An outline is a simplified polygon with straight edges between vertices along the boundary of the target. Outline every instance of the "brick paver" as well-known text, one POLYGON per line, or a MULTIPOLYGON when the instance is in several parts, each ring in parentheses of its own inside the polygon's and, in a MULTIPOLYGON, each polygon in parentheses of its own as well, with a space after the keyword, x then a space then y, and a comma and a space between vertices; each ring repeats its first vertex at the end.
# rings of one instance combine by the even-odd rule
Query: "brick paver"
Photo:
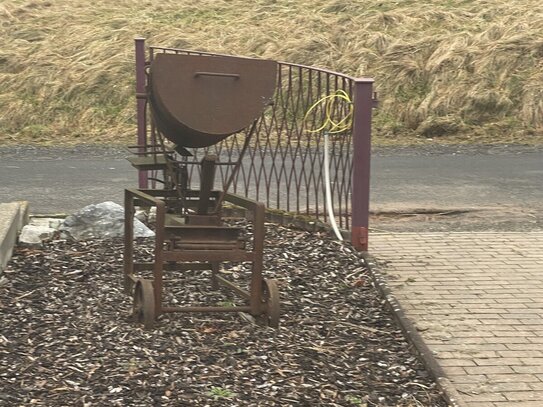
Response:
POLYGON ((507 232, 493 233, 487 232, 451 233, 373 233, 370 237, 370 251, 377 261, 393 294, 405 310, 406 315, 415 325, 447 375, 470 407, 543 406, 543 232, 529 232, 525 233, 507 232))

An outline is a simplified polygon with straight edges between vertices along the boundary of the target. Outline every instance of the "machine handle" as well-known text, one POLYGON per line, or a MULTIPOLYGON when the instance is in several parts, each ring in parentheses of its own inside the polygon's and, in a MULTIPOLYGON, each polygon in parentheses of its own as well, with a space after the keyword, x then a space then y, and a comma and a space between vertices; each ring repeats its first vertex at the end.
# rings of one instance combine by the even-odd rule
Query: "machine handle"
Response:
POLYGON ((209 72, 195 72, 195 77, 202 76, 210 76, 227 77, 231 77, 237 79, 241 78, 239 74, 231 73, 209 72))

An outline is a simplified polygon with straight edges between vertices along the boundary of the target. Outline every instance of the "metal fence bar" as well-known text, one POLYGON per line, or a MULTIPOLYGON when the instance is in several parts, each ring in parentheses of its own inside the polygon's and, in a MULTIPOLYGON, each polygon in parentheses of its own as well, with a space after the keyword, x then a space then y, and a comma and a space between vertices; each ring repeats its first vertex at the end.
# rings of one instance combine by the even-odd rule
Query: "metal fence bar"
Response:
MULTIPOLYGON (((144 96, 146 83, 145 72, 145 39, 141 38, 136 38, 135 41, 136 84, 137 110, 137 144, 140 146, 147 146, 146 100, 144 96)), ((138 175, 138 182, 139 188, 148 188, 148 176, 147 171, 141 170, 138 175)), ((139 152, 145 152, 145 147, 140 147, 139 152)))
POLYGON ((373 79, 359 79, 355 81, 354 92, 353 148, 352 196, 352 221, 351 240, 354 247, 359 250, 364 251, 368 250, 369 201, 370 185, 371 132, 371 122, 373 103, 373 79))

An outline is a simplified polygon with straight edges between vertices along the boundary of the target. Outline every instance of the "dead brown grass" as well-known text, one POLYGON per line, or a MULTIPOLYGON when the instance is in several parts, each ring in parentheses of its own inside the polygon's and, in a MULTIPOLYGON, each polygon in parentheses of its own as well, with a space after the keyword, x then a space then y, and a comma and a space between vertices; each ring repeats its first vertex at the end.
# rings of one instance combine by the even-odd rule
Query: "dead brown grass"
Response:
POLYGON ((381 103, 375 122, 377 141, 381 143, 414 142, 429 139, 457 142, 543 142, 543 4, 535 0, 459 0, 401 1, 362 0, 347 2, 340 0, 258 0, 251 2, 239 0, 163 0, 159 2, 127 0, 86 2, 62 0, 4 0, 0 5, 0 141, 16 143, 131 142, 134 135, 133 37, 145 36, 151 44, 272 58, 326 67, 354 75, 375 76, 381 103))

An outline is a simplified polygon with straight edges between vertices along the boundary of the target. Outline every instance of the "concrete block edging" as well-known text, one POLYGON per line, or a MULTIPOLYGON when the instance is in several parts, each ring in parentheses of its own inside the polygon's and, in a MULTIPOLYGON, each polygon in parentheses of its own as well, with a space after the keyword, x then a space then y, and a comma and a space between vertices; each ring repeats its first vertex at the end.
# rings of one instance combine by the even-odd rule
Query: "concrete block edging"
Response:
POLYGON ((17 242, 18 235, 24 226, 28 223, 29 217, 29 206, 27 201, 21 201, 23 202, 0 203, 0 273, 2 272, 10 259, 13 252, 13 249, 17 242))
POLYGON ((418 353, 419 358, 423 363, 436 382, 447 402, 452 407, 467 407, 467 403, 462 398, 460 394, 452 384, 449 378, 447 377, 431 351, 428 347, 412 322, 406 315, 398 300, 393 296, 389 287, 378 266, 376 259, 368 252, 361 252, 360 256, 364 259, 366 266, 375 286, 385 300, 387 306, 400 326, 405 336, 418 353))

